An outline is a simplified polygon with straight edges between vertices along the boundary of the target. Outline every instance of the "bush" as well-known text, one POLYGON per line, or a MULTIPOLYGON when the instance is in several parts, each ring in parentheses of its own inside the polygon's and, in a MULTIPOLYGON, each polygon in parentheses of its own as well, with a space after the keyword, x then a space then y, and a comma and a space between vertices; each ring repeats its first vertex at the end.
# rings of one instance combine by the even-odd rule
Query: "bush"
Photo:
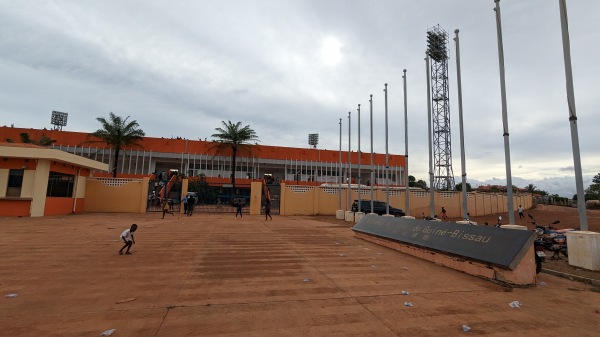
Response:
POLYGON ((586 209, 599 210, 600 208, 600 200, 590 200, 586 201, 586 209))

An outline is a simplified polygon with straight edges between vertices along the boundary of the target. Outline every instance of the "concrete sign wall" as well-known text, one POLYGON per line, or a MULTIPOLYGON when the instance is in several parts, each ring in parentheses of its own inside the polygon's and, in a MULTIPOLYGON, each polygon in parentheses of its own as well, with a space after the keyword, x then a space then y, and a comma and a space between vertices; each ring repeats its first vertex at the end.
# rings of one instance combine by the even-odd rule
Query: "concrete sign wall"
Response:
POLYGON ((531 248, 535 235, 533 231, 506 229, 484 226, 466 225, 449 222, 430 221, 414 219, 375 216, 364 217, 353 227, 354 231, 376 236, 400 242, 418 246, 493 264, 507 269, 514 270, 527 251, 531 248))

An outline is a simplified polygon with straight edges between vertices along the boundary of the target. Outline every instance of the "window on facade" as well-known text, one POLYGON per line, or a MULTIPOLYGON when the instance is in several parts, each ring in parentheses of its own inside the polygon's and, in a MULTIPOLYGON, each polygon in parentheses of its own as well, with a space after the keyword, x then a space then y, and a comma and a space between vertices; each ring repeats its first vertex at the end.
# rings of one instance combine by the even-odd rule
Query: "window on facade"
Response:
POLYGON ((52 197, 73 197, 74 180, 74 175, 67 174, 55 172, 50 172, 48 183, 47 196, 52 197))
POLYGON ((10 169, 9 174, 6 195, 8 197, 21 197, 21 190, 23 181, 24 169, 10 169))

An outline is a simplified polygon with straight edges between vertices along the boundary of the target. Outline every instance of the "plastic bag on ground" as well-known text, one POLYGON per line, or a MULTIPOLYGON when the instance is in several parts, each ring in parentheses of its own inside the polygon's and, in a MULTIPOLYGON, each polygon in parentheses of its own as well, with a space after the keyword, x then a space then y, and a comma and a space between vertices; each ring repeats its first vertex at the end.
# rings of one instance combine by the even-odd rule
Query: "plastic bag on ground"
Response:
POLYGON ((520 307, 522 304, 518 301, 514 301, 507 304, 510 304, 508 305, 514 308, 520 308, 520 307))
POLYGON ((109 336, 113 334, 115 331, 116 333, 116 329, 110 329, 108 330, 107 330, 101 333, 100 336, 109 336))

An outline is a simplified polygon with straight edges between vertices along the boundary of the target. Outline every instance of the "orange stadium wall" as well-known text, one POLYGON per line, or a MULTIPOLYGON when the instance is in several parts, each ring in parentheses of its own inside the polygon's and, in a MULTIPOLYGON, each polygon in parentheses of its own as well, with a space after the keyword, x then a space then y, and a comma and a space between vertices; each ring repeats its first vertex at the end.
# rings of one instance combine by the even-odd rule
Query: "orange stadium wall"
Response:
MULTIPOLYGON (((339 162, 339 150, 297 148, 262 145, 251 145, 249 153, 238 153, 238 156, 253 156, 267 159, 316 161, 334 163, 339 162)), ((88 133, 57 130, 15 128, 0 126, 0 142, 9 139, 20 142, 20 133, 28 133, 31 139, 40 139, 43 135, 55 141, 54 147, 67 146, 110 148, 103 142, 89 143, 88 133)), ((143 137, 140 148, 136 147, 127 150, 141 150, 157 152, 200 154, 215 154, 214 142, 201 140, 143 137)), ((406 163, 404 155, 389 154, 388 165, 405 167, 406 163)), ((375 153, 373 161, 374 165, 386 165, 385 154, 375 153)), ((361 153, 361 165, 371 165, 370 153, 361 153)), ((350 152, 351 162, 355 164, 358 162, 358 152, 350 152)), ((344 158, 347 158, 347 152, 342 151, 344 158)), ((109 173, 100 173, 101 177, 109 173)), ((225 157, 231 153, 223 153, 225 157)))

